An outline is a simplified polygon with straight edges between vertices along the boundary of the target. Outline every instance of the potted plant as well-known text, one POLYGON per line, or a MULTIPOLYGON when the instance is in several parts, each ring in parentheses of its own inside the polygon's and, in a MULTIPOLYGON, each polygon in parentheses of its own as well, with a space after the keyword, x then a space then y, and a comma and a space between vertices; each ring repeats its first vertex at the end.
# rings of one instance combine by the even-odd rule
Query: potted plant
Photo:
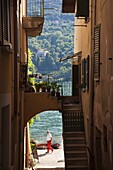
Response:
POLYGON ((41 92, 46 92, 46 82, 40 82, 41 86, 41 92))
POLYGON ((56 97, 59 97, 60 95, 60 89, 61 85, 57 85, 56 90, 56 97))
POLYGON ((57 82, 51 82, 51 90, 52 88, 51 92, 51 96, 55 96, 56 89, 57 85, 57 82))
POLYGON ((47 83, 46 86, 47 92, 50 92, 51 91, 51 87, 50 83, 47 83))
POLYGON ((35 86, 36 92, 40 92, 41 84, 39 83, 35 83, 35 86))

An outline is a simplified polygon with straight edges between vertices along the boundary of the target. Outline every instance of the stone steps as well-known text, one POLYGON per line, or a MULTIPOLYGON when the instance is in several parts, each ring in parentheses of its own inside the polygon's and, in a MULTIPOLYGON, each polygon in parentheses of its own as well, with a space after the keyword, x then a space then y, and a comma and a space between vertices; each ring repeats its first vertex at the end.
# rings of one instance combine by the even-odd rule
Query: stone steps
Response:
POLYGON ((83 116, 82 108, 80 104, 66 104, 68 105, 64 105, 63 108, 64 128, 63 134, 64 138, 64 142, 65 160, 65 164, 66 170, 88 170, 88 160, 87 155, 86 142, 84 128, 80 128, 83 127, 84 127, 84 123, 83 116))

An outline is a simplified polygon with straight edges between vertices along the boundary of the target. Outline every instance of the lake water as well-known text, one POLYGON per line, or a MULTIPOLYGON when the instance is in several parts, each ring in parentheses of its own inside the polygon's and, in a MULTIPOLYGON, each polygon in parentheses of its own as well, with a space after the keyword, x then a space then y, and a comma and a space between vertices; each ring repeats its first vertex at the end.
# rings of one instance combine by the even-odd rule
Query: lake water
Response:
MULTIPOLYGON (((34 123, 30 129, 30 134, 31 138, 35 140, 38 143, 46 143, 46 135, 47 135, 46 131, 49 130, 50 130, 51 133, 53 137, 53 143, 62 143, 62 113, 58 111, 45 111, 47 112, 43 112, 39 114, 38 113, 38 118, 36 118, 34 123)), ((66 83, 62 84, 63 88, 63 94, 64 96, 68 95, 71 95, 71 82, 64 82, 66 83)))

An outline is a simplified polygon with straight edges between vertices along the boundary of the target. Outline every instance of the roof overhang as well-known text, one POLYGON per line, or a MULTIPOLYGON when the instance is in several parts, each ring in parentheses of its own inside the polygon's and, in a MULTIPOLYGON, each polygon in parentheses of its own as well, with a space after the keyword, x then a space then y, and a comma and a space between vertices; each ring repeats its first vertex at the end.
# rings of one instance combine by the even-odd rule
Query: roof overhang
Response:
POLYGON ((75 13, 75 4, 76 0, 62 0, 62 13, 75 13))
POLYGON ((62 0, 62 13, 75 13, 76 18, 77 17, 81 17, 88 18, 89 16, 89 0, 62 0))

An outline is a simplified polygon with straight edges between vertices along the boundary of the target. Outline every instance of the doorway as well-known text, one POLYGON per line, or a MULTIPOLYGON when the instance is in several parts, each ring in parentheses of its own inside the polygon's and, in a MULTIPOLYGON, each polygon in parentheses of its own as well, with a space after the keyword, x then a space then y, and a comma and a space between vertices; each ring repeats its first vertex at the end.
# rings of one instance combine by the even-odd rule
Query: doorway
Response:
POLYGON ((9 146, 10 140, 10 106, 8 105, 2 108, 1 123, 1 147, 2 145, 1 150, 1 158, 2 166, 2 170, 7 170, 5 169, 9 170, 10 168, 10 147, 9 149, 10 144, 9 146))
POLYGON ((35 117, 34 122, 30 128, 30 141, 36 143, 38 155, 39 157, 39 163, 36 161, 34 168, 44 168, 42 167, 50 168, 50 169, 54 167, 59 168, 65 169, 64 152, 63 146, 62 125, 62 113, 56 110, 52 110, 50 111, 46 111, 42 112, 35 117), (52 144, 53 152, 50 150, 48 154, 46 153, 47 151, 47 143, 46 139, 47 135, 47 130, 49 130, 52 136, 52 144))
POLYGON ((80 91, 81 77, 81 58, 82 57, 78 56, 72 59, 72 96, 77 96, 79 99, 80 101, 80 91))

